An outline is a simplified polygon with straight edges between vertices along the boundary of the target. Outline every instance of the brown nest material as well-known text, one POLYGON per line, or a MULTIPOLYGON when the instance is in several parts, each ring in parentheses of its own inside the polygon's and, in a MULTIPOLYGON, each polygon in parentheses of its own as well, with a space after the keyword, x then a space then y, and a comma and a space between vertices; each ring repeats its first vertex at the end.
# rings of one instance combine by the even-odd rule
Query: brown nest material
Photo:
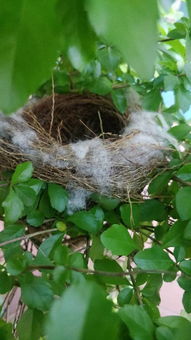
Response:
MULTIPOLYGON (((37 103, 29 107, 29 111, 37 118, 39 123, 45 131, 48 131, 53 138, 65 144, 82 140, 91 139, 99 136, 104 133, 106 138, 111 137, 111 134, 118 135, 126 125, 128 115, 122 116, 117 110, 113 104, 112 101, 105 97, 94 94, 84 94, 68 93, 66 94, 57 94, 40 99, 37 103)), ((30 124, 32 120, 30 115, 26 115, 26 119, 30 124)))
POLYGON ((148 182, 151 175, 166 162, 163 150, 155 143, 147 149, 140 139, 141 131, 134 129, 123 132, 128 124, 128 114, 122 116, 116 109, 110 99, 92 94, 72 94, 57 94, 40 99, 24 108, 21 113, 8 117, 0 115, 0 158, 2 167, 12 169, 19 163, 26 160, 31 160, 35 167, 35 176, 43 180, 54 182, 72 188, 80 187, 92 192, 97 192, 127 200, 130 195, 135 197, 148 182))

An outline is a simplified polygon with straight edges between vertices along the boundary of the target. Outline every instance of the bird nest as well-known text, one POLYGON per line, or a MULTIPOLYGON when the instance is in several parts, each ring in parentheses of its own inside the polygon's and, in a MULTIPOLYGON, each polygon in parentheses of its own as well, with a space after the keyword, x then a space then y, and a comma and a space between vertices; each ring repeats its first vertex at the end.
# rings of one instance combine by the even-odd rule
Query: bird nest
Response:
POLYGON ((113 197, 117 197, 123 200, 130 196, 135 198, 157 170, 166 163, 167 135, 163 128, 156 123, 154 113, 139 112, 122 115, 118 112, 110 99, 93 94, 72 94, 55 94, 32 102, 15 114, 8 116, 0 115, 0 152, 1 168, 14 169, 17 164, 23 161, 32 160, 35 170, 35 176, 43 180, 58 183, 72 190, 84 189, 89 192, 98 192, 113 197))

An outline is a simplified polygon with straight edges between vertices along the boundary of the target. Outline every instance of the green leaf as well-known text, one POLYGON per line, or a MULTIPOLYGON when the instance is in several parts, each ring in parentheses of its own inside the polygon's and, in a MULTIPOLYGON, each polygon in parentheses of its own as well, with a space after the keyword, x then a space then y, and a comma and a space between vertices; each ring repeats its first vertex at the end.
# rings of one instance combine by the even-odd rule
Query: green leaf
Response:
POLYGON ((184 276, 180 276, 177 281, 180 287, 186 291, 191 291, 191 278, 189 278, 184 276))
POLYGON ((33 166, 31 162, 25 162, 18 165, 17 166, 13 175, 11 181, 12 184, 21 183, 28 181, 31 177, 33 172, 33 166))
POLYGON ((36 195, 39 194, 40 191, 45 184, 44 182, 40 180, 35 178, 30 178, 32 179, 28 179, 30 180, 26 182, 28 183, 24 183, 28 186, 35 191, 36 195))
POLYGON ((191 163, 189 163, 184 165, 177 171, 176 176, 184 181, 191 181, 191 163))
POLYGON ((85 264, 83 255, 80 253, 76 253, 78 252, 71 254, 69 258, 69 264, 71 267, 84 268, 85 268, 85 264))
POLYGON ((165 316, 167 317, 162 317, 157 320, 158 324, 162 326, 168 327, 168 328, 172 329, 174 337, 173 336, 173 340, 177 340, 181 339, 188 340, 190 339, 191 326, 191 322, 189 322, 186 318, 179 316, 165 316))
POLYGON ((44 220, 44 216, 41 211, 37 210, 35 210, 31 212, 27 215, 27 220, 26 218, 27 223, 34 227, 38 227, 42 225, 44 220))
POLYGON ((162 100, 161 94, 159 89, 157 88, 156 88, 145 94, 143 100, 143 107, 145 110, 154 111, 158 111, 160 104, 162 100))
POLYGON ((134 260, 138 267, 144 270, 160 270, 164 271, 169 269, 169 267, 173 265, 173 262, 165 252, 158 246, 154 246, 151 248, 145 249, 141 251, 140 251, 135 255, 134 260))
POLYGON ((173 88, 175 88, 179 85, 179 81, 178 77, 172 74, 169 74, 165 76, 164 79, 164 87, 165 91, 170 91, 175 89, 173 88))
POLYGON ((147 282, 142 291, 143 296, 152 299, 152 301, 157 299, 158 301, 156 302, 160 302, 159 294, 159 291, 161 287, 163 282, 161 274, 149 274, 147 280, 147 282))
POLYGON ((22 248, 12 248, 10 254, 9 252, 9 256, 6 255, 5 257, 6 261, 6 266, 8 273, 15 276, 16 275, 18 275, 24 271, 28 263, 28 257, 27 253, 23 253, 21 249, 22 248))
POLYGON ((118 304, 122 307, 126 304, 129 304, 133 295, 133 289, 131 287, 127 287, 123 289, 119 292, 117 299, 118 304))
POLYGON ((14 189, 19 198, 22 200, 23 204, 27 207, 32 207, 34 204, 36 200, 36 192, 31 188, 28 185, 24 184, 19 184, 15 185, 14 189))
POLYGON ((168 37, 172 39, 178 39, 185 38, 186 36, 186 28, 184 24, 179 22, 175 23, 175 26, 176 28, 172 30, 168 33, 168 37))
POLYGON ((69 250, 65 245, 63 245, 59 244, 61 245, 57 246, 54 252, 54 254, 53 258, 56 264, 60 265, 64 265, 68 263, 67 262, 69 250))
MULTIPOLYGON (((115 260, 109 259, 103 259, 99 260, 96 260, 94 263, 94 269, 97 271, 109 272, 114 273, 118 272, 119 273, 123 274, 123 271, 121 267, 115 260)), ((107 284, 120 285, 128 284, 128 282, 126 278, 121 276, 122 277, 102 275, 97 275, 97 277, 99 281, 107 284)))
POLYGON ((110 93, 112 89, 112 82, 106 77, 102 77, 92 81, 94 82, 90 85, 89 86, 89 90, 93 92, 94 93, 101 95, 106 95, 110 93))
MULTIPOLYGON (((176 90, 176 103, 179 108, 184 112, 185 112, 189 109, 190 105, 191 95, 190 91, 186 90, 184 87, 180 87, 180 88, 176 90)), ((171 129, 172 131, 176 130, 175 127, 171 129)), ((187 125, 185 124, 181 124, 182 126, 187 125)), ((186 133, 186 127, 184 127, 185 131, 186 133)), ((183 126, 182 128, 182 134, 183 132, 183 126)), ((169 132, 173 133, 171 131, 169 132)))
POLYGON ((183 234, 184 239, 189 240, 191 240, 191 219, 186 226, 184 230, 184 236, 183 234))
POLYGON ((22 280, 21 285, 21 293, 22 301, 29 307, 33 309, 37 309, 43 311, 45 311, 49 309, 52 301, 53 299, 53 293, 51 289, 50 285, 47 281, 40 277, 31 277, 30 279, 26 280, 27 281, 22 280))
MULTIPOLYGON (((103 219, 100 220, 100 215, 98 218, 95 213, 88 211, 80 211, 75 213, 67 219, 71 222, 73 223, 80 228, 91 233, 96 234, 102 227, 102 225, 103 219)), ((100 211, 103 211, 100 209, 99 207, 100 211)))
POLYGON ((114 0, 96 0, 98 1, 88 0, 87 3, 87 7, 90 20, 97 34, 106 38, 109 43, 117 47, 122 54, 125 60, 144 78, 148 79, 152 77, 154 70, 154 64, 156 56, 157 30, 157 21, 158 15, 157 2, 155 1, 149 0, 145 3, 136 0, 132 2, 131 0, 121 0, 117 2, 114 0))
POLYGON ((148 190, 151 195, 156 195, 156 194, 160 195, 166 188, 171 177, 172 173, 171 171, 167 171, 159 175, 155 178, 152 181, 149 186, 148 190))
POLYGON ((156 339, 159 340, 174 340, 174 336, 172 331, 167 327, 163 326, 161 326, 157 328, 156 331, 156 339))
POLYGON ((54 217, 56 213, 55 209, 53 209, 51 205, 50 200, 48 193, 48 192, 49 191, 45 190, 42 195, 39 203, 39 211, 41 211, 46 218, 50 218, 54 217))
POLYGON ((133 340, 140 340, 138 339, 145 340, 153 340, 154 326, 149 316, 142 306, 134 305, 128 305, 120 309, 119 314, 122 320, 124 321, 128 328, 133 340))
POLYGON ((132 238, 130 236, 127 229, 122 225, 113 224, 110 228, 109 228, 101 234, 101 240, 104 246, 111 251, 113 255, 129 255, 133 250, 137 249, 136 245, 132 238))
POLYGON ((84 283, 75 284, 66 289, 62 297, 54 303, 50 311, 46 326, 46 331, 48 340, 98 340, 104 340, 108 339, 113 340, 117 340, 118 322, 118 318, 112 311, 112 306, 111 302, 107 300, 102 288, 93 282, 82 282, 84 283), (97 322, 99 319, 99 328, 97 322), (94 331, 96 326, 96 332, 94 331))
POLYGON ((159 200, 153 199, 149 199, 151 200, 145 200, 143 204, 141 204, 141 206, 140 217, 141 221, 150 221, 154 220, 161 221, 165 220, 167 216, 164 205, 159 200))
POLYGON ((13 189, 11 189, 8 195, 2 204, 3 208, 4 206, 5 217, 5 221, 9 223, 13 223, 17 221, 22 215, 24 210, 24 206, 22 202, 18 196, 13 189))
MULTIPOLYGON (((143 298, 144 308, 145 310, 153 321, 155 321, 160 315, 160 313, 156 302, 156 298, 152 299, 154 298, 144 298, 146 297, 143 298)), ((160 297, 159 300, 160 302, 160 297)))
POLYGON ((54 252, 54 251, 59 244, 61 244, 61 241, 63 237, 63 233, 57 233, 54 235, 52 235, 49 237, 43 242, 41 244, 38 251, 43 254, 44 254, 45 257, 51 257, 51 256, 54 252))
POLYGON ((173 136, 179 140, 181 140, 185 139, 185 138, 191 130, 191 127, 188 125, 184 123, 180 124, 169 129, 169 133, 173 135, 173 136))
POLYGON ((11 276, 7 275, 8 274, 4 271, 5 272, 0 272, 0 294, 4 294, 9 291, 11 291, 11 290, 13 286, 13 278, 11 276))
POLYGON ((190 62, 191 60, 191 45, 190 32, 187 32, 186 37, 186 54, 185 58, 186 62, 190 62))
POLYGON ((124 89, 114 89, 111 93, 111 95, 113 102, 116 107, 121 113, 125 113, 127 109, 127 100, 126 95, 127 97, 126 90, 124 89))
POLYGON ((15 238, 23 236, 25 233, 25 229, 23 225, 15 224, 6 224, 3 231, 0 232, 0 242, 4 242, 10 240, 15 239, 15 238))
POLYGON ((13 111, 22 105, 29 95, 35 91, 39 85, 43 83, 51 74, 51 70, 55 62, 58 55, 58 51, 60 44, 60 35, 61 27, 59 18, 56 14, 55 8, 56 0, 48 1, 43 0, 40 2, 36 0, 32 1, 26 0, 18 0, 15 4, 10 0, 1 3, 0 23, 1 21, 0 44, 0 72, 1 76, 0 83, 0 96, 1 110, 8 112, 13 111))
POLYGON ((3 216, 4 212, 2 205, 3 202, 8 194, 9 190, 8 186, 4 186, 4 181, 3 184, 1 181, 0 183, 0 216, 3 216), (2 188, 1 186, 2 183, 2 188))
POLYGON ((140 217, 140 209, 141 209, 140 205, 136 204, 131 204, 133 205, 127 204, 125 204, 120 206, 120 211, 122 220, 124 223, 125 224, 130 227, 133 226, 137 227, 138 225, 139 227, 140 217))
POLYGON ((120 63, 121 59, 121 55, 120 54, 117 50, 110 46, 104 46, 104 48, 102 48, 97 51, 98 59, 100 62, 102 66, 108 73, 111 72, 115 72, 115 71, 117 67, 120 63))
POLYGON ((182 301, 183 303, 184 308, 187 313, 191 313, 191 292, 189 291, 185 291, 187 292, 184 292, 182 301))
POLYGON ((13 337, 12 332, 12 324, 5 322, 4 320, 0 319, 0 339, 5 340, 15 340, 15 337, 13 337))
POLYGON ((119 205, 120 201, 119 199, 107 197, 97 193, 93 193, 91 196, 91 199, 95 202, 99 204, 102 208, 107 210, 110 211, 114 210, 118 205, 119 205))
POLYGON ((191 187, 181 187, 176 195, 176 208, 179 215, 182 220, 186 220, 191 219, 191 187))
POLYGON ((43 313, 39 311, 34 309, 35 310, 28 309, 22 316, 18 324, 17 328, 17 332, 19 336, 19 340, 39 340, 40 336, 44 335, 43 334, 43 329, 44 315, 43 313))
POLYGON ((163 248, 167 248, 171 246, 177 246, 182 244, 183 236, 184 231, 185 223, 181 221, 176 221, 178 222, 175 222, 165 234, 162 240, 162 242, 163 248))
POLYGON ((66 190, 63 189, 60 185, 51 183, 49 184, 48 185, 48 193, 50 200, 51 206, 59 212, 61 212, 60 213, 64 211, 66 207, 68 199, 68 196, 66 190))
POLYGON ((186 255, 186 251, 184 247, 182 246, 178 246, 176 247, 175 247, 174 251, 174 255, 177 262, 179 262, 183 260, 186 255))
POLYGON ((191 76, 191 63, 189 62, 190 63, 186 63, 184 66, 184 68, 186 76, 188 79, 189 80, 191 76))
POLYGON ((183 260, 182 263, 181 261, 179 266, 181 270, 185 273, 189 275, 191 275, 191 260, 183 260))
POLYGON ((186 2, 187 4, 188 12, 190 19, 191 17, 191 0, 187 0, 186 2))
POLYGON ((93 213, 96 219, 98 224, 99 224, 99 229, 101 229, 103 225, 104 217, 104 213, 102 209, 98 206, 95 206, 88 211, 91 213, 93 213))
POLYGON ((65 1, 59 0, 58 5, 59 14, 62 19, 62 27, 63 35, 65 39, 63 39, 64 47, 66 50, 73 66, 79 70, 82 71, 90 60, 95 56, 95 46, 96 48, 95 40, 96 36, 88 20, 87 13, 84 8, 84 3, 77 0, 70 0, 65 1))
POLYGON ((94 235, 92 235, 92 245, 89 252, 89 255, 92 260, 93 261, 97 259, 103 259, 104 248, 101 242, 100 238, 94 235))

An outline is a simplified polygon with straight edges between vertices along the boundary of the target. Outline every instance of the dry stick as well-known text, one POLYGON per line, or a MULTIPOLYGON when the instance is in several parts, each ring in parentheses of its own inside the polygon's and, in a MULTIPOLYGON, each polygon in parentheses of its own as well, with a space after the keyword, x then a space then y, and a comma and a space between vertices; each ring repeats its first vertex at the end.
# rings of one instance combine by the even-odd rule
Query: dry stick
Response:
POLYGON ((27 240, 36 236, 52 232, 57 231, 59 230, 56 228, 50 228, 52 229, 48 229, 43 231, 41 231, 29 234, 19 237, 0 243, 0 247, 13 243, 17 242, 18 241, 27 240))
POLYGON ((139 288, 136 284, 135 277, 134 278, 134 273, 131 266, 131 258, 132 257, 128 256, 127 264, 129 271, 130 278, 134 289, 135 294, 137 298, 138 304, 141 305, 142 305, 143 301, 142 303, 142 299, 141 297, 139 288))
POLYGON ((117 84, 114 84, 112 85, 112 89, 118 89, 123 88, 130 87, 130 85, 126 83, 124 84, 125 83, 119 84, 121 83, 117 84))
POLYGON ((80 118, 79 122, 80 120, 80 123, 84 125, 96 138, 98 136, 93 132, 95 131, 92 131, 80 118))
POLYGON ((101 116, 100 111, 98 111, 98 115, 100 124, 101 135, 102 134, 104 140, 104 135, 103 124, 101 116))
POLYGON ((130 222, 132 225, 133 227, 135 225, 133 213, 133 209, 131 200, 130 195, 128 188, 127 188, 128 202, 129 202, 130 210, 130 222))
POLYGON ((53 75, 52 76, 52 104, 51 115, 51 119, 49 131, 49 135, 51 135, 52 129, 54 118, 55 102, 55 93, 54 91, 55 87, 53 75))

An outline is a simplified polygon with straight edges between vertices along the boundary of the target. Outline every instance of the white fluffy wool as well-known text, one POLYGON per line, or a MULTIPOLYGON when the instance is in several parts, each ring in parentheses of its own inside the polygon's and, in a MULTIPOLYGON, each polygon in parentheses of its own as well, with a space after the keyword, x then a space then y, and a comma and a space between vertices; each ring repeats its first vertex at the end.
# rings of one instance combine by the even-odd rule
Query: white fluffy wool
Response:
MULTIPOLYGON (((127 126, 122 133, 122 137, 129 136, 122 144, 116 152, 110 152, 105 143, 112 143, 109 141, 105 141, 99 138, 71 143, 68 150, 56 142, 51 142, 47 151, 35 148, 35 144, 38 144, 39 140, 38 136, 34 130, 27 125, 20 113, 8 117, 0 114, 0 136, 9 140, 16 145, 36 164, 50 165, 53 167, 61 169, 74 168, 80 177, 90 178, 92 183, 96 185, 100 193, 109 195, 112 185, 121 188, 124 182, 123 177, 125 172, 131 172, 131 178, 140 177, 140 173, 153 160, 160 162, 164 160, 164 150, 170 144, 176 144, 176 140, 167 133, 168 128, 161 119, 163 126, 161 126, 157 123, 156 118, 161 116, 151 112, 139 111, 131 114, 127 126), (113 184, 113 180, 116 176, 112 177, 113 173, 117 173, 117 179, 113 184), (74 154, 70 162, 70 154, 74 154)), ((68 212, 71 213, 78 209, 85 209, 87 198, 91 195, 89 191, 78 187, 70 182, 68 188, 70 194, 68 208, 68 212)), ((129 181, 126 185, 127 192, 133 188, 133 181, 129 181)))
POLYGON ((126 148, 124 148, 124 153, 130 161, 143 165, 150 161, 150 160, 154 158, 160 160, 164 158, 164 152, 169 146, 171 144, 177 148, 177 143, 176 139, 167 132, 168 128, 169 128, 167 124, 166 125, 164 119, 161 114, 150 112, 144 111, 132 112, 129 119, 128 126, 124 129, 123 134, 125 136, 131 135, 131 137, 127 143, 126 148), (160 126, 157 120, 160 120, 164 126, 160 126))
POLYGON ((74 213, 75 211, 79 210, 86 209, 86 206, 87 200, 89 197, 91 193, 91 192, 79 187, 77 188, 73 188, 71 184, 67 189, 68 189, 69 193, 69 198, 67 206, 67 213, 70 215, 74 213))
POLYGON ((153 112, 143 111, 139 111, 137 112, 132 112, 130 115, 129 122, 128 120, 128 125, 124 130, 123 135, 127 135, 133 132, 134 131, 138 131, 143 137, 143 142, 144 140, 144 136, 149 135, 153 140, 154 144, 155 144, 163 146, 167 143, 172 144, 176 143, 176 141, 167 131, 169 128, 166 122, 161 114, 153 112), (163 124, 161 125, 158 124, 163 124))
POLYGON ((93 182, 100 187, 100 191, 104 191, 107 186, 110 175, 111 167, 110 156, 104 145, 102 140, 98 138, 95 138, 90 140, 84 141, 79 141, 76 143, 72 143, 71 146, 72 150, 75 152, 76 160, 76 167, 79 173, 85 176, 92 177, 93 182))

